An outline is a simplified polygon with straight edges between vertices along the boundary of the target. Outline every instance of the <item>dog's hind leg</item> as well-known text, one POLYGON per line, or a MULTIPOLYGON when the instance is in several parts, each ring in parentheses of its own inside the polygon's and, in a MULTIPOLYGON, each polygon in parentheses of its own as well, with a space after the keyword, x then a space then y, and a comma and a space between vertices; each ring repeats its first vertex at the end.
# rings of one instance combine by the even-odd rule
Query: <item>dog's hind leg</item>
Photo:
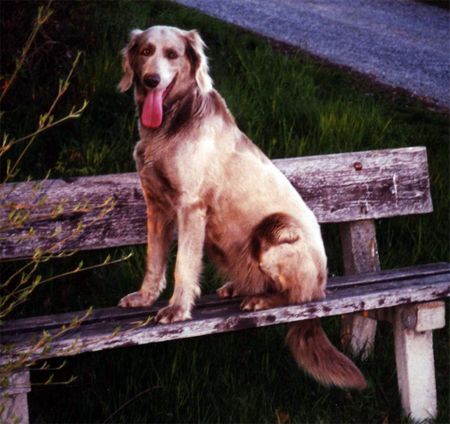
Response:
POLYGON ((267 283, 265 282, 258 281, 258 284, 243 284, 238 281, 229 281, 215 291, 219 298, 230 298, 242 296, 247 296, 265 293, 267 292, 267 283))
POLYGON ((216 290, 217 295, 221 298, 225 298, 236 297, 240 295, 238 288, 238 286, 235 282, 231 281, 227 281, 223 286, 216 290))
POLYGON ((267 293, 265 294, 247 296, 242 302, 240 307, 244 311, 254 311, 272 308, 288 305, 289 301, 287 294, 283 293, 267 293))
POLYGON ((321 267, 310 253, 307 248, 300 239, 292 243, 275 244, 260 255, 259 267, 263 273, 267 275, 272 281, 272 292, 246 297, 241 305, 241 309, 246 310, 257 310, 270 308, 284 305, 300 303, 324 297, 322 280, 324 277, 321 267))
MULTIPOLYGON (((240 304, 243 310, 259 310, 284 305, 306 302, 324 297, 325 271, 324 263, 318 254, 299 239, 296 243, 275 245, 266 250, 260 257, 260 268, 273 280, 275 293, 248 297, 240 304)), ((332 345, 320 325, 320 320, 316 319, 290 324, 286 341, 298 365, 324 385, 334 385, 345 388, 362 389, 367 386, 364 377, 355 365, 332 345)))

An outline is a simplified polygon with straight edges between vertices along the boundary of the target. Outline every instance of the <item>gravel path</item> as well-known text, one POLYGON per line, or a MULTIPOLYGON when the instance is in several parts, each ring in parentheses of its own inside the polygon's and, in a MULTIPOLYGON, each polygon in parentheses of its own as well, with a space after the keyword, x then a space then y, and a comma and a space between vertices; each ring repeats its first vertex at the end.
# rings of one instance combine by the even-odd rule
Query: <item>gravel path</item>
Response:
POLYGON ((450 15, 448 11, 411 0, 175 0, 181 4, 195 8, 210 15, 263 35, 298 47, 312 54, 336 64, 347 66, 356 71, 369 75, 384 84, 405 89, 416 96, 423 97, 442 107, 450 108, 450 15))

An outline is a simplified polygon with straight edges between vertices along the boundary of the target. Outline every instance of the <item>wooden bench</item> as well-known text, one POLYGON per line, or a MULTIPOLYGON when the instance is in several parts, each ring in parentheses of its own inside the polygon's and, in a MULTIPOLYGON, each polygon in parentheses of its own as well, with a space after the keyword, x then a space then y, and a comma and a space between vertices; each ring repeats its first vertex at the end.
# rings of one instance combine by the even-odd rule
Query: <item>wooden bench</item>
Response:
MULTIPOLYGON (((168 325, 155 325, 149 319, 161 305, 137 309, 120 309, 116 307, 95 310, 89 314, 84 311, 6 321, 0 328, 2 347, 1 364, 22 363, 26 366, 9 373, 9 386, 2 389, 4 416, 15 414, 23 423, 28 421, 27 392, 31 391, 28 365, 37 360, 132 345, 136 345, 280 324, 312 318, 346 314, 343 320, 343 334, 350 349, 355 353, 366 353, 373 347, 377 319, 390 320, 394 326, 397 374, 402 403, 405 413, 418 420, 436 416, 437 411, 432 339, 432 330, 445 326, 444 300, 450 294, 450 271, 448 263, 422 265, 401 269, 380 271, 375 228, 375 219, 432 212, 426 152, 424 147, 398 149, 286 159, 273 161, 290 180, 313 210, 321 223, 339 223, 345 275, 329 279, 329 296, 324 300, 251 313, 239 311, 239 300, 222 300, 213 295, 203 296, 194 311, 192 320, 168 325), (60 330, 67 325, 71 330, 60 330)), ((29 214, 24 222, 4 229, 0 244, 0 259, 31 257, 37 249, 55 252, 72 249, 85 250, 146 243, 145 209, 137 174, 124 174, 8 184, 1 187, 0 222, 4 228, 13 211, 26 207, 29 214)))

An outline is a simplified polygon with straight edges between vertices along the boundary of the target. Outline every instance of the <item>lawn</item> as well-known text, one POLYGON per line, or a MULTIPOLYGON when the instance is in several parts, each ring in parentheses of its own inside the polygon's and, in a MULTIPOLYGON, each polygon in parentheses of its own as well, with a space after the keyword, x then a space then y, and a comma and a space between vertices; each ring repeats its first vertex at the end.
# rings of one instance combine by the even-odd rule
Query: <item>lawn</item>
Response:
MULTIPOLYGON (((271 46, 267 41, 195 12, 166 1, 71 2, 54 1, 54 13, 38 38, 19 78, 2 105, 2 132, 17 137, 33 130, 40 115, 53 99, 60 79, 66 75, 78 50, 83 52, 71 85, 58 109, 60 114, 86 100, 90 103, 80 118, 50 130, 37 139, 24 159, 17 179, 52 177, 64 177, 134 171, 132 152, 137 136, 132 93, 120 94, 115 90, 121 75, 119 50, 126 44, 129 30, 159 24, 175 25, 185 29, 198 28, 207 45, 212 77, 241 128, 272 158, 422 145, 428 148, 434 211, 431 215, 388 220, 377 224, 382 268, 449 260, 448 157, 449 129, 448 116, 430 110, 414 100, 377 89, 371 82, 318 62, 300 53, 288 54, 271 46)), ((374 355, 358 364, 368 380, 369 388, 360 394, 321 387, 298 370, 283 343, 286 327, 280 327, 82 355, 68 359, 64 367, 55 373, 55 380, 61 382, 74 374, 78 379, 70 384, 41 385, 49 376, 48 371, 32 371, 34 386, 30 399, 31 422, 288 422, 408 422, 401 415, 394 365, 392 331, 388 325, 381 325, 374 355)), ((115 305, 122 295, 138 288, 144 269, 145 247, 119 248, 109 252, 114 258, 132 250, 134 256, 127 262, 68 277, 36 290, 29 302, 14 313, 19 316, 115 305)), ((22 2, 1 2, 2 74, 10 72, 19 48, 27 37, 38 3, 22 2)), ((439 414, 436 422, 447 422, 449 414, 449 329, 435 332, 439 414)), ((337 228, 327 225, 323 229, 332 274, 342 274, 337 228)), ((50 274, 72 268, 81 258, 87 264, 100 262, 106 252, 95 252, 53 262, 41 271, 50 274)), ((219 286, 220 278, 207 263, 201 283, 206 294, 219 286)), ((326 319, 323 325, 337 345, 339 337, 338 319, 326 319)), ((12 159, 21 153, 18 148, 9 153, 12 159)), ((50 362, 55 368, 62 362, 58 360, 50 362)))

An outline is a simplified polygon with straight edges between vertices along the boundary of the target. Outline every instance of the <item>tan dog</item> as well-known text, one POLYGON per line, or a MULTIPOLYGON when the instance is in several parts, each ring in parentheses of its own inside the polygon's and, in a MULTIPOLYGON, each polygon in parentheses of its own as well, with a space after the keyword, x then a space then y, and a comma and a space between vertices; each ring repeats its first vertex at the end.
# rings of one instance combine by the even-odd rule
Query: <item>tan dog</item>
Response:
MULTIPOLYGON (((155 26, 144 31, 132 30, 129 43, 123 51, 124 75, 118 86, 122 92, 133 86, 140 124, 140 139, 134 153, 147 207, 148 248, 146 272, 140 291, 125 296, 118 304, 123 307, 149 306, 155 302, 164 288, 167 257, 174 230, 178 230, 178 248, 175 270, 175 289, 169 305, 158 312, 157 321, 165 323, 189 319, 195 299, 200 295, 199 279, 204 248, 215 265, 231 280, 217 291, 220 297, 245 295, 241 308, 250 311, 324 298, 327 275, 327 262, 319 226, 312 212, 286 178, 258 148, 239 130, 223 99, 213 88, 204 51, 204 44, 196 31, 184 31, 173 27, 155 26)), ((333 347, 322 330, 318 319, 290 325, 287 341, 298 364, 322 383, 361 389, 366 385, 364 378, 352 362, 333 347)))

